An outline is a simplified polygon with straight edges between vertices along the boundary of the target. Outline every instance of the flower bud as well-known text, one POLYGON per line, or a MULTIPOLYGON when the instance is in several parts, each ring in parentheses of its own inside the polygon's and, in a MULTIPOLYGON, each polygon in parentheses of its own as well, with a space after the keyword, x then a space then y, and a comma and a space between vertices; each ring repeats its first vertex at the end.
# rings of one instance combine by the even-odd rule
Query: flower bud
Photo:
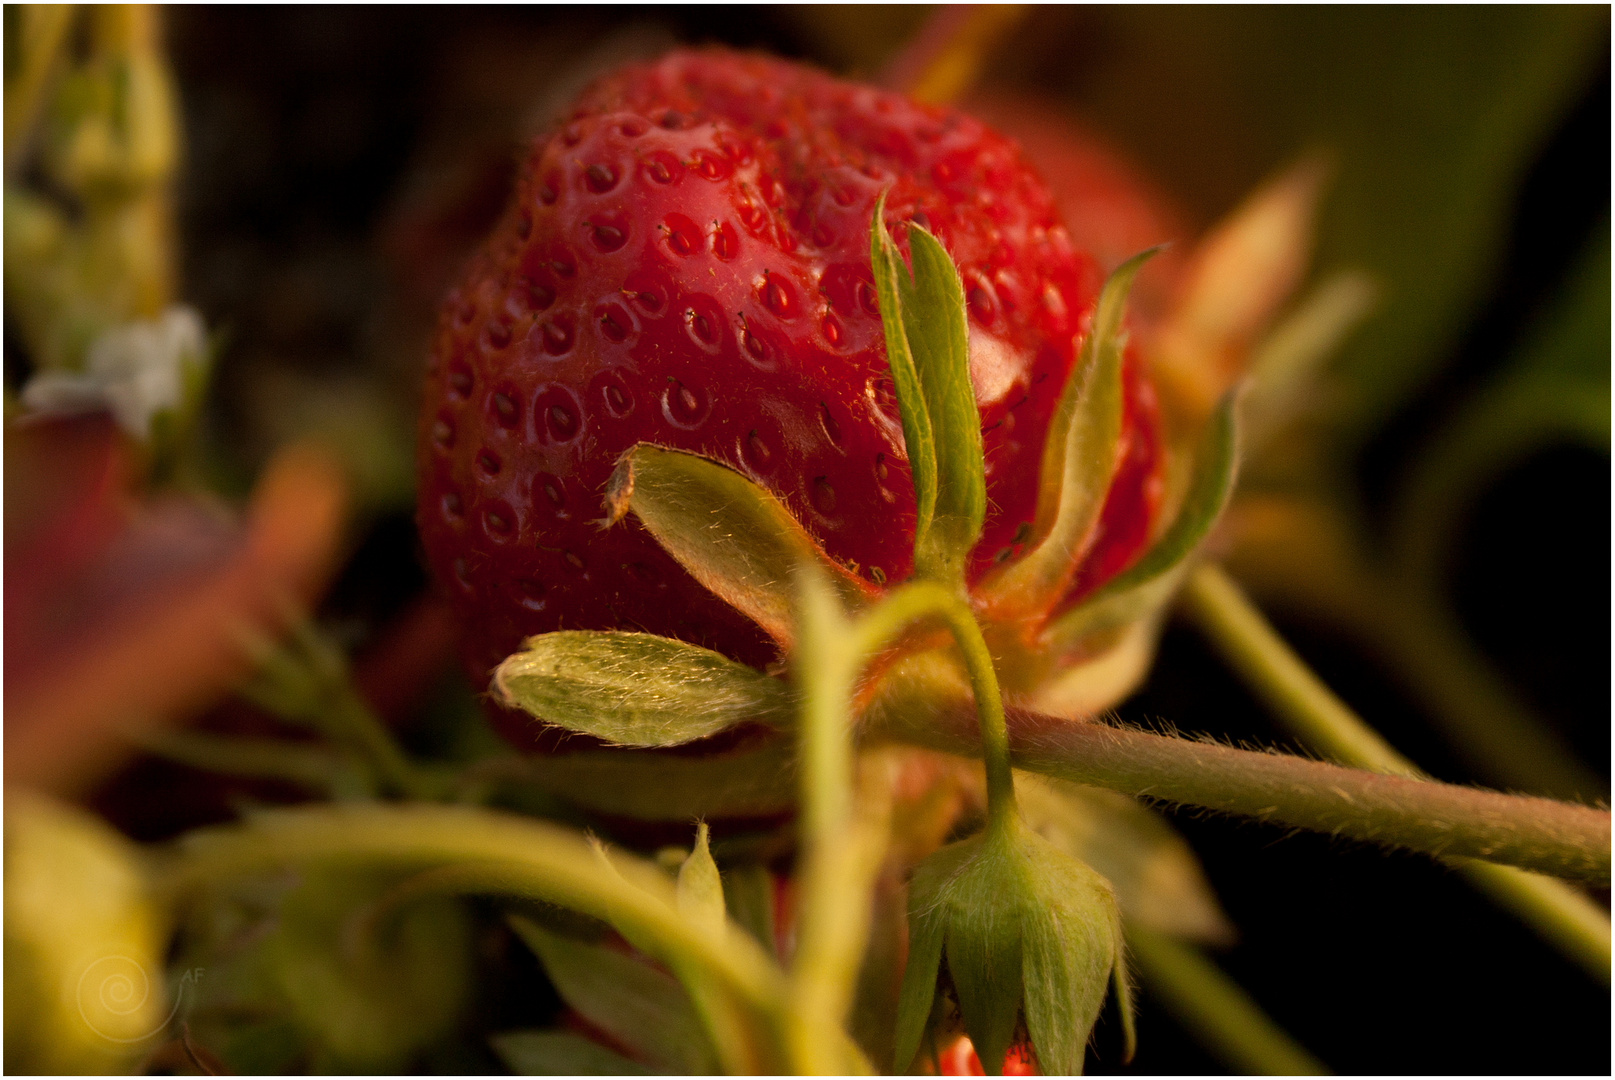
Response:
POLYGON ((159 1040, 171 1016, 161 960, 164 918, 150 898, 137 848, 98 819, 82 811, 32 794, 13 794, 7 799, 4 834, 5 1064, 6 1072, 95 1073, 125 1071, 159 1040))

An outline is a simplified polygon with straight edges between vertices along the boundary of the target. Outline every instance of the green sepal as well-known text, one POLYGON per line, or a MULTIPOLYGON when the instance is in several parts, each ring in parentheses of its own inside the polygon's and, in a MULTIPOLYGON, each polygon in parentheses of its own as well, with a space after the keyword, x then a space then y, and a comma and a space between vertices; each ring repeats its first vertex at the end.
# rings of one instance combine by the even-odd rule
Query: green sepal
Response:
POLYGON ((1121 939, 1120 920, 1109 884, 1087 865, 1061 852, 1028 829, 1021 838, 1030 896, 1022 917, 1024 1005, 1028 1032, 1043 1072, 1048 1075, 1074 1075, 1082 1072, 1086 1045, 1112 983, 1112 975, 1121 939))
POLYGON ((909 891, 909 953, 900 992, 894 1039, 893 1072, 906 1074, 919 1050, 932 1015, 949 914, 942 901, 945 887, 971 853, 965 841, 944 847, 925 860, 914 872, 909 891))
POLYGON ((708 826, 703 822, 698 825, 695 847, 680 868, 677 881, 677 902, 680 913, 691 922, 705 927, 716 935, 724 933, 727 920, 726 904, 721 876, 710 852, 708 826))
POLYGON ((1126 944, 1126 936, 1119 921, 1114 934, 1116 949, 1112 973, 1112 985, 1121 1021, 1123 1040, 1123 1064, 1130 1064, 1136 1055, 1138 1041, 1136 1016, 1131 973, 1126 944))
POLYGON ((716 1071, 718 1060, 691 999, 678 981, 642 960, 603 946, 585 943, 555 934, 526 917, 510 916, 510 924, 544 964, 545 970, 563 1000, 591 1023, 660 1070, 703 1075, 716 1071))
POLYGON ((1196 449, 1193 472, 1181 506, 1171 525, 1135 564, 1109 581, 1079 606, 1055 620, 1048 630, 1049 639, 1057 649, 1076 644, 1088 636, 1120 627, 1161 609, 1176 589, 1188 564, 1188 559, 1218 521, 1235 485, 1239 449, 1236 388, 1227 393, 1213 412, 1196 449))
POLYGON ((612 525, 631 510, 650 533, 703 586, 753 620, 786 651, 793 647, 792 592, 793 571, 803 561, 821 566, 845 605, 856 610, 871 598, 874 589, 829 558, 777 497, 728 467, 693 454, 640 443, 621 456, 607 488, 605 525, 612 525))
POLYGON ((975 849, 948 885, 946 905, 951 912, 944 952, 965 1027, 987 1074, 1000 1076, 1004 1059, 1013 1041, 1023 999, 1023 953, 1032 915, 1024 901, 1027 871, 1020 863, 1011 827, 992 827, 964 844, 975 843, 975 849))
POLYGON ((1007 566, 977 590, 990 606, 1007 605, 1017 610, 1044 613, 1062 598, 1081 560, 1093 542, 1102 507, 1118 463, 1123 414, 1122 360, 1128 339, 1123 324, 1130 286, 1145 263, 1162 249, 1157 246, 1127 260, 1110 276, 1100 295, 1075 368, 1067 382, 1050 423, 1041 464, 1037 507, 1027 554, 1007 566))
POLYGON ((1109 884, 1093 870, 1050 845, 1015 816, 1007 816, 977 835, 939 850, 916 869, 910 892, 910 959, 900 998, 894 1066, 901 1072, 912 1064, 929 1020, 941 958, 945 956, 964 1024, 986 1072, 999 1074, 1022 1014, 1041 1067, 1048 1076, 1080 1073, 1086 1043, 1109 989, 1120 942, 1120 920, 1109 884))
POLYGON ((656 635, 611 631, 559 631, 533 637, 495 669, 491 689, 504 704, 519 708, 544 721, 627 747, 664 747, 681 745, 751 720, 784 726, 792 721, 794 706, 791 691, 784 683, 708 649, 656 635))
POLYGON ((571 1032, 563 1031, 514 1031, 490 1037, 489 1043, 502 1062, 516 1075, 599 1075, 604 1076, 651 1075, 650 1069, 571 1032))
POLYGON ((884 193, 875 206, 871 228, 871 256, 889 363, 897 393, 916 496, 915 576, 950 584, 962 582, 966 560, 980 535, 986 509, 985 472, 980 416, 970 375, 969 332, 962 282, 950 257, 935 236, 911 222, 907 227, 912 271, 906 266, 884 223, 884 193))

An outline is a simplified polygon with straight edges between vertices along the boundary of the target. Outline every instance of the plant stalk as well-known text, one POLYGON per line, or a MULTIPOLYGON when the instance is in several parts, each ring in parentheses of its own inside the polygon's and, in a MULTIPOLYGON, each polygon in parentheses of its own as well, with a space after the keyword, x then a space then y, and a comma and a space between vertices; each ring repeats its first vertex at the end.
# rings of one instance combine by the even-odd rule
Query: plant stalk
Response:
POLYGON ((961 652, 973 692, 980 745, 985 764, 989 822, 1005 820, 1014 810, 1013 766, 1006 711, 991 654, 969 604, 944 586, 930 582, 912 582, 898 591, 866 617, 860 630, 863 647, 870 655, 891 642, 904 627, 921 618, 932 615, 945 621, 961 652))
MULTIPOLYGON (((1017 767, 1137 796, 1198 807, 1441 857, 1468 856, 1597 884, 1608 883, 1610 874, 1610 817, 1607 811, 1540 798, 1507 795, 1432 781, 1381 775, 1283 754, 1250 751, 1010 708, 1006 715, 1011 750, 1017 767)), ((970 757, 981 752, 969 701, 920 699, 889 703, 874 716, 871 734, 970 757)))
MULTIPOLYGON (((1306 743, 1343 763, 1389 775, 1422 778, 1422 772, 1374 731, 1340 699, 1293 652, 1239 588, 1220 568, 1209 564, 1195 569, 1183 594, 1184 609, 1240 675, 1253 687, 1290 731, 1306 743)), ((1608 915, 1582 893, 1564 884, 1513 867, 1464 859, 1447 860, 1476 887, 1519 916, 1564 953, 1606 984, 1610 980, 1611 926, 1608 915)))
MULTIPOLYGON (((793 1023, 783 974, 748 934, 732 925, 717 935, 679 914, 673 887, 664 874, 638 859, 606 855, 574 831, 512 815, 463 806, 367 804, 316 805, 261 814, 245 824, 204 829, 186 835, 155 878, 169 900, 176 900, 215 881, 256 874, 299 863, 377 864, 424 870, 459 864, 459 888, 544 900, 606 920, 637 941, 653 943, 669 967, 699 971, 756 1013, 784 1050, 793 1023)), ((786 1051, 780 1061, 791 1071, 797 1070, 786 1051)))

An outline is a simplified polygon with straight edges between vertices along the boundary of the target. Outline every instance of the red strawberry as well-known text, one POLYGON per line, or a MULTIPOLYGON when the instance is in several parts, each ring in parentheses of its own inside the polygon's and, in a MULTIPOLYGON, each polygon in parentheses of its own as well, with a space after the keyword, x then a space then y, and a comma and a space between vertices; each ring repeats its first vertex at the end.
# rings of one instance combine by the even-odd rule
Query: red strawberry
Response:
MULTIPOLYGON (((640 441, 698 453, 731 466, 777 493, 830 554, 879 584, 911 571, 914 501, 870 269, 869 236, 874 203, 885 189, 889 225, 912 220, 936 233, 960 269, 970 310, 972 375, 984 427, 989 516, 970 571, 973 581, 1011 551, 1033 515, 1043 438, 1103 278, 1094 257, 1073 247, 1049 192, 1012 143, 970 117, 770 58, 719 51, 684 51, 612 75, 585 92, 558 133, 532 147, 509 210, 442 311, 423 402, 418 518, 427 556, 468 626, 467 659, 479 679, 529 635, 557 629, 637 629, 689 640, 760 667, 775 659, 774 645, 750 622, 700 587, 633 522, 600 532, 601 495, 618 455, 640 441)), ((1106 502, 1101 534, 1073 589, 1089 590, 1138 555, 1155 512, 1159 450, 1153 392, 1138 363, 1128 361, 1125 460, 1106 502)))

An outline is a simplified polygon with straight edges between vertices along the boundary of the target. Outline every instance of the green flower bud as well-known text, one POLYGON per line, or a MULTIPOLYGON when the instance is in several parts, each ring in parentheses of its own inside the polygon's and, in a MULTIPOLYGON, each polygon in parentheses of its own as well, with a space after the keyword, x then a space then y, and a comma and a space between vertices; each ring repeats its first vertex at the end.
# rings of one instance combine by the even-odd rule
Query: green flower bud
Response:
POLYGON ((171 1014, 163 974, 164 917, 150 899, 137 848, 98 819, 82 811, 32 794, 13 794, 7 799, 4 834, 5 1066, 6 1072, 101 1073, 126 1071, 161 1038, 171 1014))
POLYGON ((1126 1008, 1125 982, 1120 969, 1122 941, 1118 911, 1109 884, 1088 866, 1055 848, 1011 814, 975 836, 940 849, 916 870, 910 891, 910 955, 900 998, 895 1061, 897 1071, 905 1071, 913 1060, 930 1017, 942 961, 946 962, 963 1021, 985 1068, 997 1073, 1022 1021, 1045 1074, 1062 1075, 1081 1073, 1086 1043, 1113 977, 1126 1008))

